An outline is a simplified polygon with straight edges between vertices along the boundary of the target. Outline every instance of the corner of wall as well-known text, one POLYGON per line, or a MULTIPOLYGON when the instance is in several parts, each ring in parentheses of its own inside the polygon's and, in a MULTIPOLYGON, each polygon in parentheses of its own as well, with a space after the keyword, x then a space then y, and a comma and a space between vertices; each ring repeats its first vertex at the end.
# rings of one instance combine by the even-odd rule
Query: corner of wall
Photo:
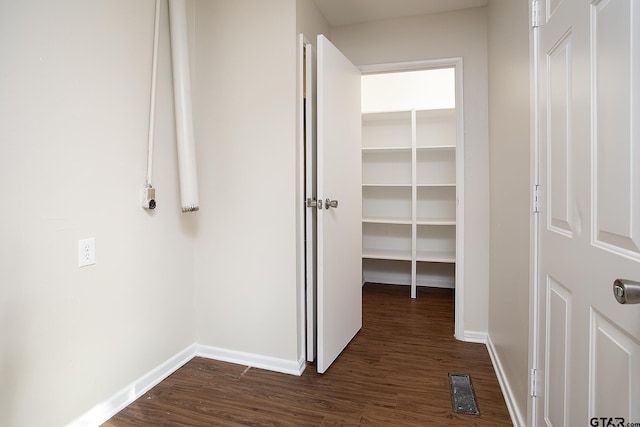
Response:
POLYGON ((489 97, 490 167, 490 199, 491 212, 490 233, 489 346, 511 413, 517 415, 518 422, 524 423, 529 400, 528 391, 529 348, 530 236, 530 133, 529 38, 528 1, 490 0, 488 9, 489 97))
POLYGON ((491 339, 490 336, 487 336, 486 342, 489 355, 494 369, 512 421, 513 425, 519 427, 527 427, 526 419, 526 413, 523 412, 509 381, 509 378, 504 369, 503 363, 499 356, 491 339))

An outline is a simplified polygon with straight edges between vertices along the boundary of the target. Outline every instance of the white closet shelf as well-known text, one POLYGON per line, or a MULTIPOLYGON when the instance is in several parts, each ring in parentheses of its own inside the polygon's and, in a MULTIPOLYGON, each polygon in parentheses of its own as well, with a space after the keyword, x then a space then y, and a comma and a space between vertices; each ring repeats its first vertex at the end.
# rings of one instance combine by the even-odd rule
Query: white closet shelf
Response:
POLYGON ((416 256, 416 261, 421 262, 449 263, 455 263, 456 259, 455 253, 447 253, 432 251, 417 251, 416 256))
POLYGON ((362 217, 362 223, 369 223, 388 224, 392 224, 411 225, 412 223, 411 218, 401 219, 403 218, 382 218, 366 217, 362 217))
POLYGON ((416 187, 422 188, 435 187, 456 187, 456 183, 422 183, 420 184, 416 184, 416 187))
POLYGON ((389 250, 375 250, 363 248, 362 258, 365 259, 395 260, 408 261, 412 261, 412 256, 411 251, 389 250))
POLYGON ((435 219, 423 218, 422 219, 418 218, 416 221, 417 226, 418 225, 433 225, 440 226, 438 225, 447 226, 455 226, 456 224, 456 219, 454 218, 435 219))
POLYGON ((425 151, 451 150, 455 150, 457 146, 453 145, 434 145, 432 146, 417 146, 416 149, 418 152, 425 151))
POLYGON ((387 146, 383 146, 385 147, 363 147, 362 150, 364 156, 366 153, 377 152, 411 152, 412 148, 403 146, 399 147, 387 146))
POLYGON ((363 121, 379 119, 385 120, 390 119, 405 118, 403 119, 409 120, 411 119, 410 115, 412 110, 386 110, 384 111, 372 111, 362 112, 363 121))
POLYGON ((363 183, 362 186, 365 187, 370 187, 383 188, 387 187, 392 188, 411 188, 412 185, 410 183, 404 184, 394 184, 384 183, 380 184, 376 183, 363 183))

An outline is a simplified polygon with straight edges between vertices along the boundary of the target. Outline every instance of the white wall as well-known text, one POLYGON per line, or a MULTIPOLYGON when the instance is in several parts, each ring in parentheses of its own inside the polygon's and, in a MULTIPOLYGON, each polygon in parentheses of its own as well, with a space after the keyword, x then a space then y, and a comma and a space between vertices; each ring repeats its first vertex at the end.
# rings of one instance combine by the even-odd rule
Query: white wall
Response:
POLYGON ((163 15, 160 60, 155 177, 159 208, 151 214, 140 208, 139 193, 145 180, 154 1, 105 0, 52 2, 48 0, 1 1, 0 7, 0 215, 0 426, 53 426, 66 424, 194 342, 193 218, 180 212, 177 181, 166 11, 163 15), (95 236, 97 264, 78 269, 78 239, 95 236))
POLYGON ((317 6, 314 0, 296 0, 296 11, 297 33, 303 33, 309 42, 313 43, 315 45, 316 38, 318 34, 324 34, 328 39, 330 36, 331 28, 317 6))
POLYGON ((298 206, 296 164, 296 8, 294 0, 243 0, 198 0, 196 4, 195 119, 201 206, 197 227, 195 268, 197 320, 197 339, 200 344, 298 363, 301 357, 298 346, 299 316, 298 307, 296 211, 298 206))
POLYGON ((491 0, 489 4, 489 75, 491 202, 489 336, 512 394, 514 408, 521 418, 526 419, 528 395, 529 273, 530 221, 530 145, 529 46, 528 0, 491 0))
POLYGON ((487 23, 486 8, 475 8, 454 12, 387 20, 332 28, 331 37, 334 44, 357 66, 386 63, 462 57, 464 62, 465 178, 465 248, 464 252, 465 268, 465 313, 463 329, 470 335, 486 333, 489 280, 489 203, 489 164, 487 94, 487 23))
MULTIPOLYGON (((156 139, 155 186, 158 192, 158 209, 151 214, 139 208, 139 190, 144 183, 154 1, 109 0, 52 2, 44 0, 25 0, 0 4, 0 211, 0 426, 61 425, 69 422, 194 342, 298 363, 303 356, 300 344, 301 307, 298 263, 296 109, 296 32, 303 31, 310 41, 330 29, 311 0, 197 0, 192 4, 193 66, 201 211, 191 215, 180 214, 175 151, 166 2, 163 6, 156 139), (77 268, 77 239, 96 236, 97 265, 77 268)), ((333 42, 357 65, 463 56, 465 62, 466 196, 466 331, 487 331, 487 307, 490 303, 489 332, 521 407, 526 403, 526 261, 528 223, 522 210, 528 205, 528 192, 519 192, 528 182, 528 93, 523 93, 523 34, 509 25, 513 19, 522 20, 523 4, 505 0, 492 0, 490 6, 491 120, 491 297, 488 301, 489 278, 487 93, 486 16, 485 8, 335 28, 330 31, 333 42), (511 127, 499 121, 505 112, 513 112, 511 127)))

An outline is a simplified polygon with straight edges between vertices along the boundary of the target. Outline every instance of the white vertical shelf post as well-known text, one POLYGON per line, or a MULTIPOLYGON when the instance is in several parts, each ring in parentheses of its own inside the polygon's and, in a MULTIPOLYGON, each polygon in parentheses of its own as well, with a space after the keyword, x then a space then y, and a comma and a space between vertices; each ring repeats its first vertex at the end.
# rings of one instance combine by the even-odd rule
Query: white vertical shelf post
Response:
POLYGON ((412 210, 412 235, 411 240, 412 244, 411 267, 411 298, 417 298, 417 222, 417 149, 416 151, 417 143, 416 109, 411 109, 411 143, 412 163, 411 167, 412 173, 412 198, 411 202, 412 210))

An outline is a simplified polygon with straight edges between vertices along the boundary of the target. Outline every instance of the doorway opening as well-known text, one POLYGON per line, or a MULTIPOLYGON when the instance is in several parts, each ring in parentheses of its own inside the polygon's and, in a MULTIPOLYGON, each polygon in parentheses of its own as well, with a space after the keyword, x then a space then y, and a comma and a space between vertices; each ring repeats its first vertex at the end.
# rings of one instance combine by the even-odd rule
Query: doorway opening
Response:
MULTIPOLYGON (((299 62, 299 141, 300 205, 299 218, 301 242, 299 255, 300 299, 300 350, 308 362, 314 361, 320 353, 320 335, 326 334, 327 321, 338 332, 348 329, 340 320, 347 317, 355 324, 361 312, 361 289, 350 289, 355 280, 358 288, 366 281, 409 285, 412 297, 416 297, 418 285, 455 288, 455 337, 464 341, 463 302, 464 180, 464 144, 462 96, 462 58, 360 67, 356 68, 328 42, 319 36, 317 50, 301 36, 299 62), (346 285, 359 302, 358 307, 344 303, 345 298, 324 298, 320 297, 321 283, 337 284, 338 280, 326 280, 325 274, 334 274, 325 262, 320 276, 320 254, 327 243, 339 243, 339 247, 323 253, 335 258, 334 249, 357 243, 358 260, 351 260, 346 264, 357 267, 355 279, 350 273, 346 285), (392 84, 387 98, 393 98, 397 104, 373 107, 363 103, 362 91, 368 91, 362 82, 377 75, 384 79, 408 76, 408 83, 392 84), (338 141, 324 128, 330 115, 333 123, 349 128, 355 123, 356 132, 340 143, 339 153, 330 162, 316 161, 315 154, 328 141, 338 141), (319 222, 351 218, 356 211, 355 221, 335 238, 320 239, 319 222), (321 164, 347 166, 347 177, 331 186, 320 186, 321 164), (336 83, 345 82, 334 74, 330 85, 323 51, 341 64, 338 68, 350 82, 337 90, 336 83), (397 93, 401 91, 419 95, 423 102, 399 106, 397 93), (410 81, 421 75, 440 75, 440 79, 425 84, 410 81), (340 195, 351 181, 357 176, 355 194, 340 195), (336 113, 357 93, 356 105, 350 105, 348 113, 336 113), (334 305, 321 320, 320 307, 322 300, 325 308, 328 302, 334 305), (355 142, 355 159, 349 142, 355 142), (447 93, 446 100, 434 93, 447 93), (351 90, 354 78, 358 91, 351 90)), ((357 331, 358 327, 342 341, 335 357, 357 331)))
POLYGON ((423 286, 456 289, 456 337, 463 338, 462 325, 462 248, 464 218, 463 211, 463 153, 461 71, 460 61, 434 63, 428 62, 367 67, 362 76, 362 184, 363 282, 408 285, 412 299, 418 297, 418 288, 423 286))

